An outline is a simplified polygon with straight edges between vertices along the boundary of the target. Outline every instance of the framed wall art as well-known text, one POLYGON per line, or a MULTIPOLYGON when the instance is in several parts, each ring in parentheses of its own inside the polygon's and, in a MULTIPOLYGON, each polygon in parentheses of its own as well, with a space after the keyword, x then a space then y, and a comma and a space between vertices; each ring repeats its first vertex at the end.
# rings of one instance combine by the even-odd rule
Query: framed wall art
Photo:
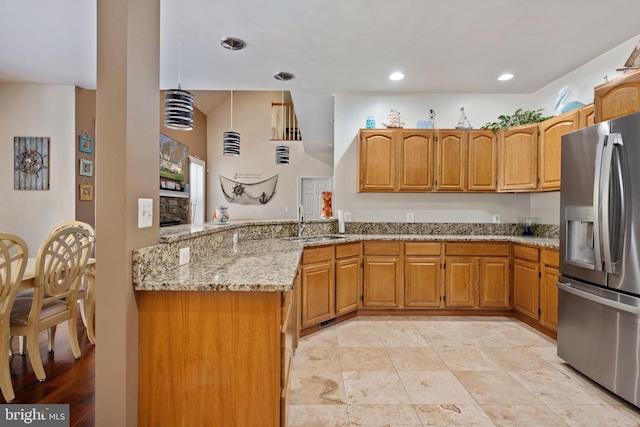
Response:
POLYGON ((93 200, 93 185, 89 184, 80 184, 79 189, 79 199, 82 201, 89 201, 93 200))
POLYGON ((49 190, 49 137, 14 137, 14 189, 19 190, 49 190))
POLYGON ((85 133, 81 134, 83 135, 79 135, 79 149, 80 151, 85 153, 92 154, 93 152, 93 146, 94 142, 92 138, 90 137, 85 133))
POLYGON ((84 159, 80 159, 79 162, 79 174, 83 176, 93 176, 93 162, 90 160, 84 159))

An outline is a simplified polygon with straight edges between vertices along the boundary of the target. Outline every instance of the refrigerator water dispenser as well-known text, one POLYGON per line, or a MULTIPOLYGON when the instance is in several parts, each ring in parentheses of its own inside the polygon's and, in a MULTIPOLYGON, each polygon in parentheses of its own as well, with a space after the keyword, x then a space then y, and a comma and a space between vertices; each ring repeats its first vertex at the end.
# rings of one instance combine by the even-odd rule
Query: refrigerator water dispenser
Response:
POLYGON ((566 258, 564 262, 590 269, 594 269, 595 265, 594 238, 594 222, 593 207, 575 206, 567 206, 565 209, 566 231, 566 258))

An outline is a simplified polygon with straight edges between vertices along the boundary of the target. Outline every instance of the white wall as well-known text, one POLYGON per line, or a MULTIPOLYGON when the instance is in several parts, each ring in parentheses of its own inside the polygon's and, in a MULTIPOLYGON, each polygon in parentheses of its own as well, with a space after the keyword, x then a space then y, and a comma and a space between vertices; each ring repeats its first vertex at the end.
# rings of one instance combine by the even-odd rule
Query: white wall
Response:
POLYGON ((286 143, 290 148, 290 164, 286 166, 275 164, 275 148, 278 143, 270 142, 271 132, 271 101, 280 102, 280 92, 234 91, 233 100, 234 107, 233 122, 233 130, 241 134, 240 157, 222 156, 222 140, 223 132, 228 131, 230 126, 230 98, 222 103, 207 116, 207 220, 211 219, 215 206, 227 206, 231 222, 235 219, 295 219, 297 214, 299 176, 332 176, 334 168, 305 153, 301 142, 286 143), (233 179, 236 174, 259 174, 261 178, 251 179, 240 178, 236 180, 246 183, 262 181, 277 174, 278 180, 274 197, 265 205, 244 205, 228 202, 222 193, 218 175, 233 179))
POLYGON ((495 121, 500 114, 512 114, 517 108, 530 109, 530 95, 460 94, 392 94, 374 93, 364 94, 340 93, 335 95, 335 130, 334 153, 335 177, 334 211, 341 209, 352 213, 352 221, 382 221, 401 222, 406 221, 406 212, 414 212, 415 222, 492 222, 494 214, 500 214, 501 222, 516 222, 518 216, 529 216, 530 198, 529 194, 471 194, 437 193, 392 194, 386 193, 357 193, 357 136, 359 129, 364 127, 367 116, 374 115, 377 127, 381 127, 390 108, 398 109, 404 116, 405 128, 415 128, 417 120, 427 120, 429 108, 436 111, 435 128, 453 128, 457 124, 460 113, 459 108, 464 105, 467 117, 474 128, 478 128, 487 122, 495 121))
MULTIPOLYGON (((545 115, 557 115, 559 112, 553 112, 558 92, 566 85, 570 86, 572 90, 569 101, 578 101, 588 105, 593 102, 593 91, 594 87, 605 82, 604 75, 610 80, 621 75, 616 69, 622 67, 640 39, 639 35, 587 63, 570 73, 553 82, 536 92, 532 94, 532 102, 535 108, 545 108, 545 115)), ((551 192, 549 193, 535 193, 531 194, 530 216, 539 217, 540 223, 553 224, 559 224, 560 192, 551 192)))
POLYGON ((39 246, 52 228, 61 222, 73 220, 75 216, 75 149, 77 142, 75 131, 75 86, 44 85, 0 84, 0 158, 2 162, 0 169, 0 198, 2 206, 0 210, 0 231, 10 232, 21 236, 29 246, 30 257, 35 257, 39 246), (49 179, 51 188, 46 191, 36 191, 14 190, 13 160, 14 156, 13 140, 14 136, 38 136, 50 138, 49 179))

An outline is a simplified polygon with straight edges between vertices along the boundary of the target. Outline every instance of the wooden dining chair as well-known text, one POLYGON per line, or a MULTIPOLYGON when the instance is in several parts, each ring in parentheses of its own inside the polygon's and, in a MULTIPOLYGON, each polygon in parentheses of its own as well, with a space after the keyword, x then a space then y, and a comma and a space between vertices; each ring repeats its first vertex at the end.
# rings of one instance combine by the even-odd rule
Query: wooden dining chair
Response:
POLYGON ((10 336, 26 337, 27 349, 32 367, 39 381, 44 381, 46 377, 40 356, 38 336, 41 331, 47 330, 67 320, 69 339, 73 355, 77 360, 81 355, 76 326, 78 290, 93 244, 90 233, 85 228, 70 226, 51 233, 40 246, 36 259, 33 297, 16 298, 11 313, 10 336))
MULTIPOLYGON (((81 316, 84 325, 87 332, 87 337, 92 345, 96 344, 95 335, 94 317, 95 309, 95 266, 86 269, 78 289, 78 300, 80 308, 81 316)), ((79 227, 87 230, 90 234, 91 247, 89 257, 90 258, 95 255, 95 230, 90 224, 79 221, 70 221, 57 225, 50 233, 54 233, 62 229, 70 227, 79 227)), ((55 332, 55 326, 49 332, 49 349, 51 352, 54 346, 55 332)))
POLYGON ((10 348, 10 317, 17 292, 22 280, 28 257, 28 249, 26 243, 19 237, 15 235, 6 233, 0 233, 0 354, 2 357, 2 363, 0 367, 0 388, 5 401, 8 403, 14 400, 15 396, 10 374, 9 358, 10 348))

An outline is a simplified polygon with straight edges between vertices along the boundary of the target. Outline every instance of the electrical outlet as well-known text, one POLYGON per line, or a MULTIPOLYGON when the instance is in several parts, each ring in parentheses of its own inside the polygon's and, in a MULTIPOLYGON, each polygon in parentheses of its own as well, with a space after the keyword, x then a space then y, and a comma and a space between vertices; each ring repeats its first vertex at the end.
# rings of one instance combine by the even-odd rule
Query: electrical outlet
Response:
POLYGON ((290 209, 289 206, 287 206, 284 208, 285 212, 289 212, 290 209))
POLYGON ((493 214, 493 223, 500 223, 500 214, 493 214))
POLYGON ((233 242, 235 245, 238 241, 238 235, 239 234, 235 233, 233 235, 233 242))
POLYGON ((344 212, 344 221, 347 222, 351 221, 351 213, 349 212, 344 212))
POLYGON ((190 259, 190 249, 191 248, 187 247, 185 248, 181 248, 179 252, 179 266, 185 265, 185 264, 189 263, 190 259))
POLYGON ((413 223, 414 221, 414 213, 410 212, 407 212, 406 217, 406 221, 409 223, 413 223))

